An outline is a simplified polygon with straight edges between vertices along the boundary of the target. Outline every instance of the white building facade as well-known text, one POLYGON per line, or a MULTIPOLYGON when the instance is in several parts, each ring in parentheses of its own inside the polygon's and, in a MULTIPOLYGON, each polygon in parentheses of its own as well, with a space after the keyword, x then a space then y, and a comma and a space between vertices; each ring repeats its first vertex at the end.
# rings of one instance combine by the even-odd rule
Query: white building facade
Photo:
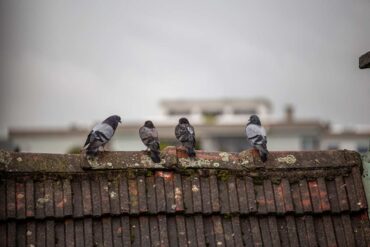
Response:
MULTIPOLYGON (((287 107, 285 119, 273 119, 271 103, 264 99, 221 99, 219 100, 165 100, 161 104, 163 114, 154 121, 160 136, 162 146, 178 144, 174 135, 174 129, 180 117, 187 117, 195 128, 197 139, 201 149, 212 151, 221 151, 238 152, 250 147, 245 137, 245 126, 251 114, 257 114, 265 127, 268 135, 268 147, 270 151, 299 150, 310 150, 347 149, 364 152, 368 149, 370 138, 370 129, 359 132, 355 130, 343 132, 331 131, 329 124, 316 120, 294 119, 293 108, 287 107)), ((8 135, 10 141, 19 147, 22 152, 38 152, 57 153, 78 152, 82 146, 92 126, 88 128, 52 129, 10 129, 8 135)), ((108 148, 112 150, 132 151, 146 149, 139 138, 138 130, 144 123, 124 123, 117 130, 108 148)))

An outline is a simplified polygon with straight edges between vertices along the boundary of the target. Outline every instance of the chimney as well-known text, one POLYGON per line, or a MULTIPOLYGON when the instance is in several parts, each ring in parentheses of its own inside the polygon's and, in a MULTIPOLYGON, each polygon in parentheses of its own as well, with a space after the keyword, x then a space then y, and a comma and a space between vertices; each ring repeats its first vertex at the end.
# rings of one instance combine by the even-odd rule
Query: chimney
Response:
POLYGON ((291 123, 293 122, 293 118, 294 110, 292 105, 287 105, 285 109, 285 114, 286 122, 291 123))

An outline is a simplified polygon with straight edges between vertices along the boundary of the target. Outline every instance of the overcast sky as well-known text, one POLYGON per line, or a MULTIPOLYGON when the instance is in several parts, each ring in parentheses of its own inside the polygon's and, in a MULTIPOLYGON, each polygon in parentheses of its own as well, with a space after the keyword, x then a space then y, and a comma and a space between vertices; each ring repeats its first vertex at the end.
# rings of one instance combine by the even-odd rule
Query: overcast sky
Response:
POLYGON ((0 128, 12 127, 65 126, 72 123, 88 125, 113 113, 120 114, 124 120, 135 121, 155 116, 160 113, 159 103, 160 99, 179 98, 244 98, 265 97, 273 103, 275 116, 281 116, 284 106, 289 103, 295 104, 297 117, 316 118, 342 124, 370 124, 370 69, 358 70, 358 57, 370 49, 370 0, 250 1, 173 1, 59 1, 41 0, 5 1, 1 3, 1 63, 0 128))

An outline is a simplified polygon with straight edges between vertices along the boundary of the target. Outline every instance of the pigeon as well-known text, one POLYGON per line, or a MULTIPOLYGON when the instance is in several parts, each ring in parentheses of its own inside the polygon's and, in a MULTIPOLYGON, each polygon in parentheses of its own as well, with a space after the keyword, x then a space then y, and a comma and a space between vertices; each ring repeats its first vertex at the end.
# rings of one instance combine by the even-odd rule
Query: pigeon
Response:
POLYGON ((194 150, 196 142, 195 137, 195 132, 193 126, 191 126, 187 118, 180 118, 178 124, 175 129, 175 135, 176 137, 182 144, 187 150, 188 156, 191 157, 195 157, 196 155, 195 150, 194 150))
POLYGON ((247 124, 246 129, 246 135, 251 145, 258 150, 262 161, 266 163, 267 159, 269 153, 267 149, 267 142, 266 133, 265 129, 261 126, 261 122, 258 116, 256 115, 251 115, 247 124))
POLYGON ((144 124, 139 130, 139 134, 142 141, 145 146, 150 149, 150 156, 153 162, 156 163, 160 163, 161 160, 160 155, 160 143, 158 137, 158 133, 152 121, 148 120, 144 124))
POLYGON ((104 120, 102 123, 96 125, 91 131, 88 136, 84 145, 84 150, 85 148, 87 157, 94 157, 97 155, 98 151, 101 146, 104 148, 104 147, 109 141, 113 136, 118 125, 118 123, 121 123, 121 119, 118 115, 113 115, 104 120))

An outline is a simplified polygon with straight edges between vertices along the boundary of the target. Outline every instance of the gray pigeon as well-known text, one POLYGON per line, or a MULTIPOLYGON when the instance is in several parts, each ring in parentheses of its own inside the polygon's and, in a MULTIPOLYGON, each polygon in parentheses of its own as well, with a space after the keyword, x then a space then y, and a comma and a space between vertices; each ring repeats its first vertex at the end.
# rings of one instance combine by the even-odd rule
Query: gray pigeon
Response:
POLYGON ((188 156, 191 157, 195 157, 196 155, 195 150, 194 150, 196 142, 195 137, 195 132, 193 126, 190 125, 189 121, 185 118, 180 118, 178 124, 175 129, 175 135, 176 137, 182 144, 187 150, 188 156))
POLYGON ((153 123, 154 122, 147 120, 144 124, 139 130, 139 134, 141 139, 145 146, 150 149, 151 154, 150 156, 153 162, 158 163, 160 163, 161 159, 160 158, 160 144, 158 136, 158 133, 153 123))
POLYGON ((86 150, 86 155, 89 157, 93 156, 94 157, 96 156, 100 146, 104 147, 109 141, 113 136, 118 125, 118 123, 121 123, 121 119, 118 115, 113 115, 104 120, 102 123, 96 125, 91 131, 88 136, 84 145, 84 149, 86 150))
POLYGON ((256 115, 251 115, 247 124, 246 129, 246 133, 248 140, 250 143, 254 148, 258 149, 262 162, 266 162, 269 153, 267 149, 267 142, 266 133, 265 129, 261 126, 261 122, 258 116, 256 115))

